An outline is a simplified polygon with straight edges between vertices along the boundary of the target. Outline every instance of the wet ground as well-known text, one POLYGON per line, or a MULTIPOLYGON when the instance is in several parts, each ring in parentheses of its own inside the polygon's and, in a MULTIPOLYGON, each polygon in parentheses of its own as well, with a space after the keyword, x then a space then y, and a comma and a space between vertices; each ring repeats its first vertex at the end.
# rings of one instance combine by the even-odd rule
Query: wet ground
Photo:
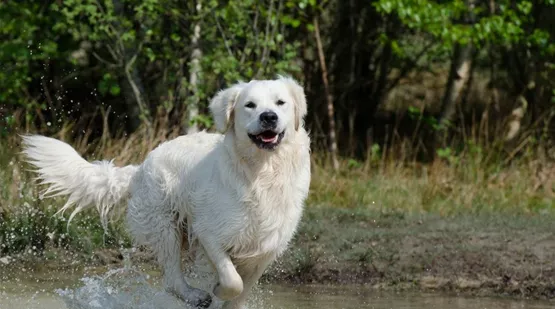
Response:
MULTIPOLYGON (((87 309, 98 308, 113 309, 160 308, 169 309, 186 308, 186 306, 165 293, 143 273, 122 272, 109 275, 103 274, 99 276, 84 277, 79 279, 75 275, 64 276, 59 273, 52 273, 50 281, 40 280, 36 281, 16 280, 5 281, 0 284, 0 309, 87 309)), ((334 309, 368 308, 379 309, 424 309, 435 308, 458 309, 534 309, 555 308, 555 302, 535 300, 517 300, 505 298, 466 297, 428 293, 402 293, 380 292, 368 286, 360 285, 261 285, 255 290, 249 306, 250 309, 334 309)), ((212 308, 218 307, 216 302, 212 308)), ((41 278, 47 278, 44 273, 41 278)))

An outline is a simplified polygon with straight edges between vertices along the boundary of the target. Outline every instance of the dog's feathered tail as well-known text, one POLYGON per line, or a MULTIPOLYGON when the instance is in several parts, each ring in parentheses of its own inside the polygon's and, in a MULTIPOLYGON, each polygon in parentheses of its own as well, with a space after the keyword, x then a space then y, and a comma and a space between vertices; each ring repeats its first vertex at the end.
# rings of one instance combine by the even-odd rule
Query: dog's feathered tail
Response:
POLYGON ((89 207, 96 206, 105 229, 109 220, 109 216, 114 207, 127 195, 131 179, 138 169, 138 166, 132 166, 118 167, 114 166, 112 161, 98 161, 90 163, 85 160, 68 144, 58 140, 38 135, 23 136, 23 153, 27 156, 27 161, 37 167, 38 178, 42 184, 47 184, 48 188, 43 195, 49 197, 64 195, 69 195, 66 203, 57 213, 61 213, 75 206, 68 223, 73 219, 76 214, 89 207))

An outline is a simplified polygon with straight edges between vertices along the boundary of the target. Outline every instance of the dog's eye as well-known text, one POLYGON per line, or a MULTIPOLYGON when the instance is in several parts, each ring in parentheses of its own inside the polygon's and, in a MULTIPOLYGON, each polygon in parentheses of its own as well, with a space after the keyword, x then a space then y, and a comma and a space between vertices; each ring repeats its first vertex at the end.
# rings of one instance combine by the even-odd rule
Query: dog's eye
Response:
POLYGON ((279 100, 275 103, 279 106, 283 105, 286 103, 282 100, 279 100))
POLYGON ((245 107, 250 108, 251 108, 251 109, 256 107, 256 104, 252 102, 247 102, 247 105, 246 103, 245 107))

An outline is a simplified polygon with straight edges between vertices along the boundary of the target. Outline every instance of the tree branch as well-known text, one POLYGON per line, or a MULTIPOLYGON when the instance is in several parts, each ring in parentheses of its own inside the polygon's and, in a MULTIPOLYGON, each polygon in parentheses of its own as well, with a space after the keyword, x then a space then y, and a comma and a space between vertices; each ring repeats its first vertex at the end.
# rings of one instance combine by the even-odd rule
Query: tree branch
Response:
POLYGON ((216 22, 217 27, 222 36, 223 40, 224 40, 224 44, 228 52, 231 57, 235 57, 228 42, 227 38, 223 29, 220 24, 217 16, 214 11, 214 13, 212 14, 216 22))
POLYGON ((148 108, 145 103, 140 90, 135 81, 131 73, 132 68, 142 48, 143 42, 141 42, 138 46, 137 51, 125 65, 125 74, 128 81, 131 87, 133 92, 142 117, 143 122, 147 125, 148 129, 152 127, 150 120, 150 114, 148 108))
POLYGON ((274 4, 274 0, 271 0, 266 23, 265 32, 265 37, 264 42, 265 42, 262 54, 262 57, 260 61, 260 66, 255 75, 255 77, 259 77, 265 67, 265 65, 267 61, 267 57, 269 53, 268 43, 270 35, 271 30, 270 28, 273 11, 274 4))
POLYGON ((326 95, 329 127, 330 151, 333 167, 336 172, 339 168, 339 163, 337 157, 337 141, 336 134, 335 115, 333 102, 333 98, 330 90, 328 81, 326 64, 320 35, 320 31, 316 15, 313 19, 314 29, 314 33, 317 44, 319 58, 322 74, 322 78, 326 95))

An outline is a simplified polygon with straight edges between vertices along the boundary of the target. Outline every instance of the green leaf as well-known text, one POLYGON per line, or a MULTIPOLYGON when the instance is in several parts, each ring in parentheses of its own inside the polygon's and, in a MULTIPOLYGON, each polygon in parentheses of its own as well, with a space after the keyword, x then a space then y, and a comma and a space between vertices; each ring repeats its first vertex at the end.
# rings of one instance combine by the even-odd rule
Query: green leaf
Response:
POLYGON ((119 86, 114 84, 110 88, 110 93, 115 96, 119 95, 121 91, 121 90, 119 86))

